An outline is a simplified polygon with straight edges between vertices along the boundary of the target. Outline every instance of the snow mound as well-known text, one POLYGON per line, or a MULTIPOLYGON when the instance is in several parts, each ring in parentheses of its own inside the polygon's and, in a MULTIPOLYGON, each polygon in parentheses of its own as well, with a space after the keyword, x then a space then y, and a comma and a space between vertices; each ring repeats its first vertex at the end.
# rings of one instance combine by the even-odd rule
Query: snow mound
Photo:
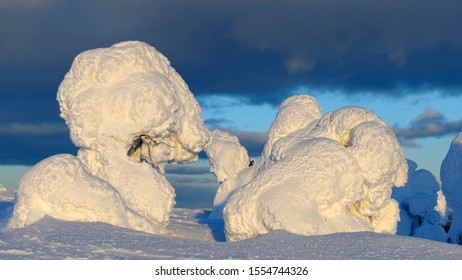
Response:
POLYGON ((448 208, 453 210, 452 221, 451 226, 448 233, 450 242, 455 243, 462 244, 462 133, 459 133, 454 139, 451 144, 448 152, 441 165, 440 176, 442 184, 442 189, 443 193, 446 197, 447 205, 448 208))
POLYGON ((110 47, 86 51, 76 57, 69 71, 59 87, 57 97, 60 107, 61 114, 69 128, 73 143, 80 148, 77 156, 61 155, 47 159, 37 165, 21 179, 18 195, 18 200, 10 226, 21 227, 35 222, 45 215, 69 221, 98 221, 149 232, 157 232, 167 223, 174 204, 175 193, 171 185, 162 175, 165 163, 176 164, 197 160, 197 155, 209 141, 209 134, 200 116, 200 107, 180 75, 170 66, 170 62, 154 48, 142 42, 131 41, 116 44, 110 47))
POLYGON ((233 241, 249 238, 275 230, 284 229, 293 233, 305 235, 314 235, 338 232, 369 231, 395 233, 399 214, 398 203, 390 198, 393 186, 403 185, 407 179, 407 164, 402 150, 396 138, 385 122, 374 113, 364 108, 356 107, 345 107, 326 114, 316 121, 320 108, 312 97, 304 96, 290 97, 284 102, 269 132, 272 136, 265 147, 266 152, 271 149, 269 156, 262 155, 262 161, 252 170, 253 177, 244 184, 235 187, 236 192, 229 197, 224 209, 224 220, 227 239, 233 241))
POLYGON ((14 215, 10 221, 10 226, 16 228, 32 224, 47 216, 66 221, 104 222, 119 226, 153 233, 157 232, 156 226, 128 208, 116 190, 106 182, 92 175, 81 161, 74 156, 63 154, 48 158, 39 163, 22 177, 19 183, 18 198, 15 208, 14 215))
MULTIPOLYGON (((417 170, 417 164, 408 159, 409 172, 408 170, 408 181, 403 188, 394 188, 392 197, 400 203, 400 221, 398 224, 397 234, 407 236, 413 236, 430 239, 442 242, 447 242, 447 236, 441 225, 445 225, 445 220, 437 210, 440 186, 435 177, 428 170, 422 169, 417 170)), ((440 202, 440 207, 443 207, 444 202, 440 202)))
POLYGON ((224 205, 228 198, 234 191, 239 184, 237 181, 240 172, 250 166, 250 159, 246 149, 240 145, 238 138, 226 132, 215 130, 211 134, 211 141, 205 150, 211 166, 210 172, 214 173, 220 185, 214 199, 214 209, 209 218, 212 219, 223 219, 222 213, 224 205))

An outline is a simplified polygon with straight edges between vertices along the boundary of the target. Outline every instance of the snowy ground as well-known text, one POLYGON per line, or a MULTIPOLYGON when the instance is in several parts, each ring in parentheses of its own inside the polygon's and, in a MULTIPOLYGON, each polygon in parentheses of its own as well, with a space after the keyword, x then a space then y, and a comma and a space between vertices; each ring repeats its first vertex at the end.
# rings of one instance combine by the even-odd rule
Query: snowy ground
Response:
POLYGON ((284 231, 276 231, 264 236, 231 243, 223 242, 222 226, 218 224, 207 224, 205 218, 209 212, 205 210, 175 209, 165 236, 157 236, 100 223, 87 223, 67 222, 46 218, 37 223, 22 229, 9 229, 4 227, 12 211, 14 192, 0 189, 0 259, 171 259, 457 259, 462 260, 462 246, 441 243, 418 238, 379 234, 370 232, 352 233, 342 233, 307 237, 294 235, 284 231))

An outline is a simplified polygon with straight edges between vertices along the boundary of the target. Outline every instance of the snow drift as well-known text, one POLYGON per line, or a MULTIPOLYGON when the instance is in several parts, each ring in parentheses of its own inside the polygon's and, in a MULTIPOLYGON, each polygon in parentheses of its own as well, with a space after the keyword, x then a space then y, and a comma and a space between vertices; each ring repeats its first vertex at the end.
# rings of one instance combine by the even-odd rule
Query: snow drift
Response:
POLYGON ((453 243, 462 244, 462 133, 459 133, 454 139, 451 144, 448 152, 442 163, 440 173, 442 185, 442 190, 446 198, 448 208, 453 210, 452 221, 451 226, 448 233, 449 241, 453 243))
POLYGON ((201 119, 199 105, 183 80, 166 58, 152 47, 142 42, 123 42, 110 47, 86 51, 76 57, 71 68, 59 87, 57 97, 60 106, 61 116, 69 127, 72 142, 80 148, 77 157, 70 155, 59 155, 46 159, 37 165, 20 180, 17 203, 10 223, 10 227, 21 227, 34 223, 45 215, 69 221, 98 221, 148 232, 156 232, 167 223, 174 204, 175 193, 168 181, 162 176, 164 165, 190 162, 197 159, 197 155, 209 141, 209 133, 201 119))
POLYGON ((447 235, 442 227, 446 222, 446 216, 444 202, 440 202, 438 206, 438 197, 441 196, 440 191, 440 186, 435 177, 428 170, 422 169, 417 170, 417 164, 408 159, 408 181, 404 187, 394 189, 392 197, 400 203, 400 219, 398 226, 397 234, 405 236, 412 236, 424 238, 442 242, 447 242, 447 235), (441 213, 436 210, 444 210, 441 213))
POLYGON ((234 187, 235 191, 227 200, 224 210, 225 231, 228 240, 233 241, 249 238, 275 230, 284 229, 295 234, 310 235, 326 234, 336 232, 369 231, 395 233, 399 214, 398 203, 391 198, 392 186, 403 186, 407 179, 407 165, 401 148, 396 138, 385 122, 374 113, 364 108, 356 107, 345 107, 326 114, 320 118, 321 111, 315 99, 306 95, 289 97, 281 106, 280 110, 269 132, 269 138, 262 157, 262 161, 251 168, 253 177, 247 180, 235 180, 244 184, 234 187))
POLYGON ((171 259, 230 259, 295 260, 332 259, 347 260, 352 259, 361 260, 434 259, 446 260, 451 259, 462 260, 462 250, 461 246, 422 239, 369 232, 353 233, 338 233, 320 236, 303 236, 291 234, 284 230, 274 231, 269 234, 252 239, 235 242, 216 242, 214 229, 206 218, 209 211, 205 210, 175 208, 163 235, 154 235, 101 223, 80 223, 58 220, 47 217, 28 227, 16 229, 3 227, 2 221, 11 216, 10 207, 14 206, 15 191, 0 188, 0 260, 75 259, 107 260, 134 259, 160 260, 171 259))

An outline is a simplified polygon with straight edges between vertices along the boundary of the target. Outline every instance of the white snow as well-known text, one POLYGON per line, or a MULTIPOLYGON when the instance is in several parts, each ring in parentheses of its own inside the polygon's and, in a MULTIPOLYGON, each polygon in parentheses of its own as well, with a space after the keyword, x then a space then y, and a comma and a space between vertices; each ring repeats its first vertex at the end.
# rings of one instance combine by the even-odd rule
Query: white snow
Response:
POLYGON ((422 169, 417 170, 417 164, 408 159, 408 181, 403 188, 394 188, 392 197, 398 201, 400 205, 400 220, 398 224, 398 228, 397 235, 413 236, 425 238, 443 242, 447 242, 447 235, 441 225, 446 223, 446 219, 436 209, 439 201, 439 208, 444 208, 444 197, 439 194, 441 190, 439 184, 434 176, 428 170, 422 169))
MULTIPOLYGON (((210 211, 185 209, 174 209, 169 224, 162 235, 154 235, 102 223, 68 222, 47 217, 25 228, 14 229, 0 226, 0 259, 89 259, 93 260, 106 259, 148 259, 152 260, 181 259, 295 259, 343 260, 356 259, 362 260, 435 259, 445 260, 450 259, 462 260, 462 246, 432 241, 419 238, 399 236, 369 232, 340 233, 318 236, 305 236, 295 235, 283 230, 274 231, 266 235, 237 242, 218 242, 214 239, 223 228, 206 218, 210 211)), ((14 193, 0 190, 0 206, 7 204, 13 206, 14 193)), ((0 207, 0 221, 8 219, 12 213, 0 207)))
POLYGON ((321 108, 314 97, 307 95, 296 95, 288 98, 280 105, 277 115, 268 132, 268 138, 264 148, 262 158, 265 160, 269 158, 271 154, 273 146, 278 140, 301 130, 309 133, 322 116, 321 108))
POLYGON ((234 187, 235 191, 227 201, 224 210, 225 231, 228 241, 234 241, 254 237, 274 230, 283 229, 296 234, 309 235, 327 234, 337 232, 372 231, 388 233, 395 233, 399 214, 398 203, 390 198, 393 185, 401 187, 407 180, 407 164, 402 150, 396 138, 385 122, 374 113, 364 108, 356 107, 345 107, 326 114, 320 118, 320 109, 314 98, 306 95, 289 97, 282 105, 268 134, 269 138, 260 162, 248 172, 254 176, 242 184, 234 187))
POLYGON ((22 177, 19 183, 18 196, 13 216, 9 223, 9 227, 18 228, 35 223, 46 216, 68 221, 97 222, 104 222, 123 227, 131 228, 152 233, 158 233, 157 224, 151 223, 142 216, 128 208, 119 194, 113 187, 106 182, 92 175, 83 163, 76 157, 64 154, 48 158, 39 163, 22 177))
MULTIPOLYGON (((166 58, 152 47, 142 42, 131 41, 117 44, 107 48, 87 51, 77 56, 58 90, 58 100, 62 116, 69 127, 72 141, 79 149, 77 156, 64 154, 52 156, 38 163, 20 179, 18 192, 13 192, 0 185, 0 259, 104 259, 422 259, 462 259, 462 247, 409 237, 394 236, 400 213, 399 203, 391 197, 393 187, 407 186, 395 192, 401 206, 401 228, 403 233, 444 242, 446 236, 440 225, 442 213, 446 212, 444 198, 434 177, 427 170, 416 170, 417 165, 411 161, 409 170, 399 143, 387 124, 373 112, 361 107, 344 107, 323 115, 315 99, 307 95, 292 96, 283 102, 270 129, 261 160, 252 165, 246 150, 235 136, 219 130, 209 132, 200 116, 200 107, 185 83, 166 58), (165 164, 180 164, 194 161, 204 148, 209 158, 211 169, 221 184, 215 198, 213 211, 174 209, 175 191, 163 175, 165 164)), ((462 180, 462 134, 454 140, 442 167, 443 194, 448 198, 448 207, 455 211, 450 232, 451 241, 457 241, 462 231, 462 198, 458 189, 462 180)))
POLYGON ((210 172, 214 173, 220 185, 215 196, 213 204, 215 208, 209 217, 211 219, 223 219, 223 207, 228 198, 240 184, 237 180, 240 172, 249 167, 250 161, 247 151, 244 147, 240 145, 238 138, 226 132, 215 130, 211 134, 211 141, 205 150, 211 166, 210 172))
POLYGON ((142 42, 131 41, 119 43, 107 48, 86 51, 77 56, 59 88, 57 96, 62 116, 69 127, 73 143, 80 148, 77 157, 69 155, 58 155, 44 160, 29 171, 20 181, 18 199, 10 225, 14 227, 22 227, 36 222, 45 215, 69 221, 97 221, 149 232, 159 232, 167 224, 174 204, 175 193, 168 181, 162 175, 164 165, 190 162, 197 159, 197 155, 209 141, 209 134, 200 115, 200 107, 180 75, 170 66, 170 62, 154 48, 142 42))
POLYGON ((462 133, 459 133, 454 139, 451 144, 448 152, 442 163, 440 174, 442 185, 442 191, 446 198, 448 208, 453 210, 454 212, 452 216, 452 223, 448 233, 450 241, 454 243, 462 244, 462 133))
POLYGON ((437 205, 435 206, 435 210, 439 213, 441 218, 439 222, 440 225, 446 225, 448 221, 449 217, 449 211, 447 207, 446 198, 443 193, 441 189, 440 187, 440 189, 437 193, 437 205))

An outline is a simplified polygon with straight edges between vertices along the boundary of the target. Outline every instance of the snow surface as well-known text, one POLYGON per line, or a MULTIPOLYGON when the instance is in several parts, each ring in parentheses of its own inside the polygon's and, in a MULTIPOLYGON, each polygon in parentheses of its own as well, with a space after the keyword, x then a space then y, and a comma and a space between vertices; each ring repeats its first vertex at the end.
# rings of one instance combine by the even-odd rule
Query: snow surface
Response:
POLYGON ((234 191, 225 204, 224 213, 225 230, 228 241, 234 241, 254 237, 274 230, 283 229, 296 234, 307 235, 327 234, 337 232, 373 231, 387 233, 395 233, 399 214, 398 202, 390 198, 393 186, 403 186, 407 179, 407 164, 402 150, 395 136, 384 121, 373 112, 361 107, 345 107, 328 113, 321 117, 320 109, 315 99, 309 95, 291 96, 284 101, 268 133, 269 138, 260 162, 237 175, 234 191))
POLYGON ((448 208, 453 210, 454 212, 452 216, 452 223, 448 233, 450 242, 462 244, 462 133, 459 133, 454 139, 451 144, 448 152, 442 163, 441 167, 440 176, 442 184, 442 191, 446 198, 448 208))
POLYGON ((170 66, 170 62, 154 48, 142 42, 131 41, 116 44, 110 47, 86 51, 76 57, 58 90, 57 98, 60 106, 61 115, 69 127, 72 141, 79 149, 77 157, 70 155, 58 155, 44 160, 35 166, 20 180, 18 197, 10 227, 22 227, 35 223, 46 215, 67 221, 102 222, 152 233, 161 231, 168 221, 175 202, 175 191, 163 175, 165 163, 175 164, 196 161, 198 154, 209 141, 209 134, 200 115, 200 107, 180 75, 170 66))
POLYGON ((340 233, 318 236, 298 236, 283 230, 274 231, 266 235, 237 242, 217 242, 224 239, 222 225, 213 223, 206 216, 211 212, 206 210, 174 209, 165 233, 161 235, 154 235, 97 222, 67 222, 47 217, 25 228, 13 229, 2 226, 11 215, 14 202, 14 191, 0 189, 0 260, 15 259, 154 259, 294 259, 338 259, 342 260, 355 259, 395 260, 400 259, 417 259, 421 260, 432 259, 462 259, 462 246, 432 241, 420 238, 399 236, 369 232, 340 233))

